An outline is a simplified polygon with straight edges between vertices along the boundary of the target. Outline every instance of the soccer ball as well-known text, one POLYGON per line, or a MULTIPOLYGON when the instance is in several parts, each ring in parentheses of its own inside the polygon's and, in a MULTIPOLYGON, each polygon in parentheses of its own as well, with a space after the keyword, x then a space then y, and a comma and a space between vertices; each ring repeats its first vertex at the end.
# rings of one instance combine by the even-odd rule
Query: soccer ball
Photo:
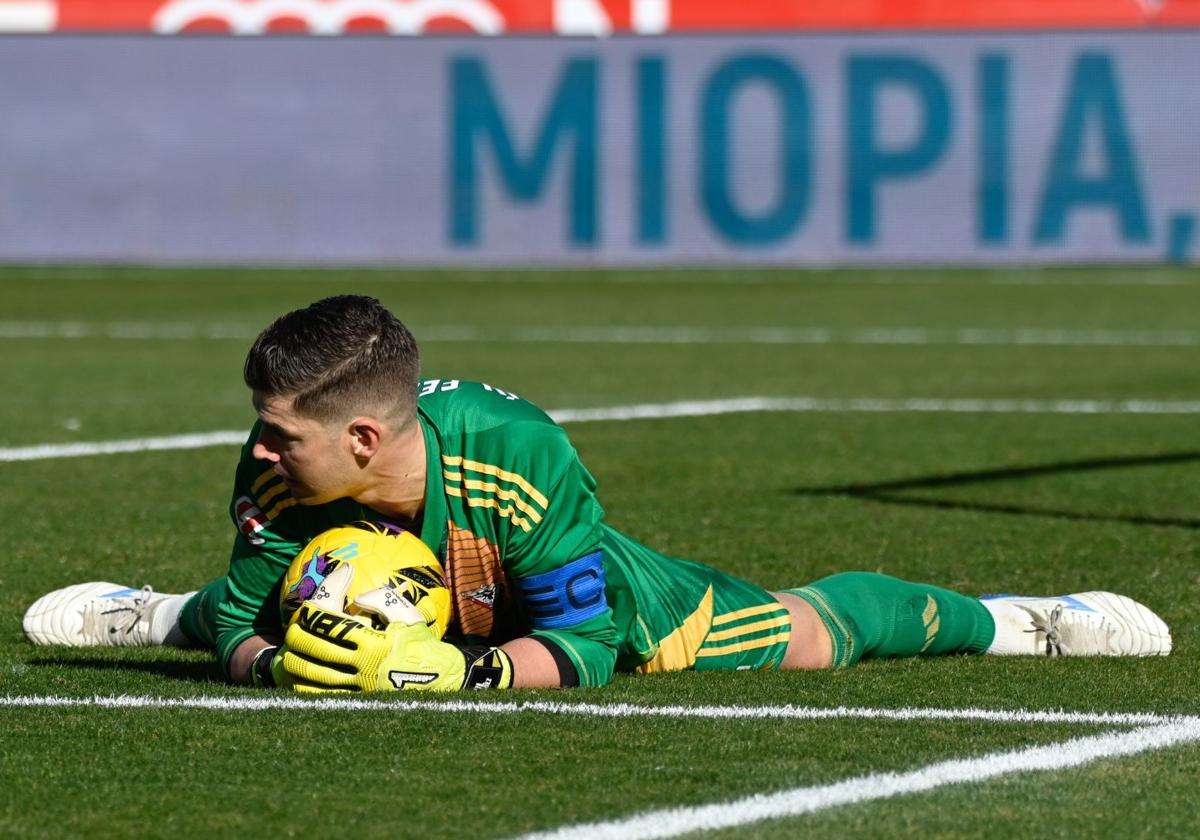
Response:
POLYGON ((414 535, 389 523, 360 521, 325 531, 312 540, 293 560, 283 579, 280 594, 280 613, 283 625, 288 627, 303 601, 310 599, 326 577, 343 563, 352 566, 354 573, 346 597, 345 612, 360 616, 360 611, 353 603, 356 596, 381 587, 392 587, 415 606, 440 638, 444 635, 451 613, 450 593, 445 585, 442 567, 436 556, 414 535))

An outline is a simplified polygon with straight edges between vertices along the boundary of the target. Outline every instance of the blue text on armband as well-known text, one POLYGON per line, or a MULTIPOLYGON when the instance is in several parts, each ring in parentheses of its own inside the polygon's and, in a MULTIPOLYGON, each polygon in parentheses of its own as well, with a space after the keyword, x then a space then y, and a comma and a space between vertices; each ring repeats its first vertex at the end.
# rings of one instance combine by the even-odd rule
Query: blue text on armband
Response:
POLYGON ((545 573, 515 580, 533 629, 557 629, 574 625, 601 614, 607 609, 605 594, 605 580, 601 551, 577 559, 561 567, 545 573))

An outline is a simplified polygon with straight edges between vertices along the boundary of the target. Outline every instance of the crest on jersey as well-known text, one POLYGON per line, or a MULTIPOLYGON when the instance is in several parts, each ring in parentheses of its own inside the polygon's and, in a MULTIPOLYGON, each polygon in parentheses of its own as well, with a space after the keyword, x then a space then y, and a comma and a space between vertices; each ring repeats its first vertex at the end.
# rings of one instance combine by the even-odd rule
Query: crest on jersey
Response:
POLYGON ((495 604, 497 593, 497 586, 494 582, 490 584, 484 585, 466 593, 466 597, 472 601, 489 609, 493 609, 495 604))
POLYGON ((253 545, 261 545, 265 543, 265 539, 258 534, 270 523, 268 518, 254 503, 249 497, 244 496, 237 499, 234 505, 234 514, 236 525, 244 537, 253 545))

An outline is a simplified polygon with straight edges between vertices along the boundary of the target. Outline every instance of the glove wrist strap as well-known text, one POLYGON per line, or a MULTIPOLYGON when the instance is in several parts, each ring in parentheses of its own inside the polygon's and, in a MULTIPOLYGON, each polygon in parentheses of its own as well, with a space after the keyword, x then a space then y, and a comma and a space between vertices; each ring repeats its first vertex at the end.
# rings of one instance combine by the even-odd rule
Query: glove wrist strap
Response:
POLYGON ((511 659, 507 653, 499 648, 478 646, 461 648, 466 664, 462 689, 482 689, 511 688, 513 681, 513 668, 511 659))
POLYGON ((279 649, 278 646, 266 646, 256 653, 252 661, 250 671, 252 686, 262 688, 275 688, 277 684, 272 668, 272 662, 279 649))

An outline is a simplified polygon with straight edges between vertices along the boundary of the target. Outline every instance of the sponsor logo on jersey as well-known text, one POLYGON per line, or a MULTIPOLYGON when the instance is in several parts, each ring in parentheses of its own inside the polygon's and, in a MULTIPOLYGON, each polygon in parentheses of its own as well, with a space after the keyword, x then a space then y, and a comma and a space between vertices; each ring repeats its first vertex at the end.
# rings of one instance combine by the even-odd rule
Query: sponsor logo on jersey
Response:
POLYGON ((234 506, 235 521, 240 532, 252 545, 263 545, 266 539, 258 535, 265 528, 269 521, 267 517, 254 503, 249 497, 244 496, 237 499, 234 506))
POLYGON ((493 609, 495 604, 497 593, 497 586, 494 582, 477 588, 466 593, 465 596, 475 603, 479 604, 489 609, 493 609))

